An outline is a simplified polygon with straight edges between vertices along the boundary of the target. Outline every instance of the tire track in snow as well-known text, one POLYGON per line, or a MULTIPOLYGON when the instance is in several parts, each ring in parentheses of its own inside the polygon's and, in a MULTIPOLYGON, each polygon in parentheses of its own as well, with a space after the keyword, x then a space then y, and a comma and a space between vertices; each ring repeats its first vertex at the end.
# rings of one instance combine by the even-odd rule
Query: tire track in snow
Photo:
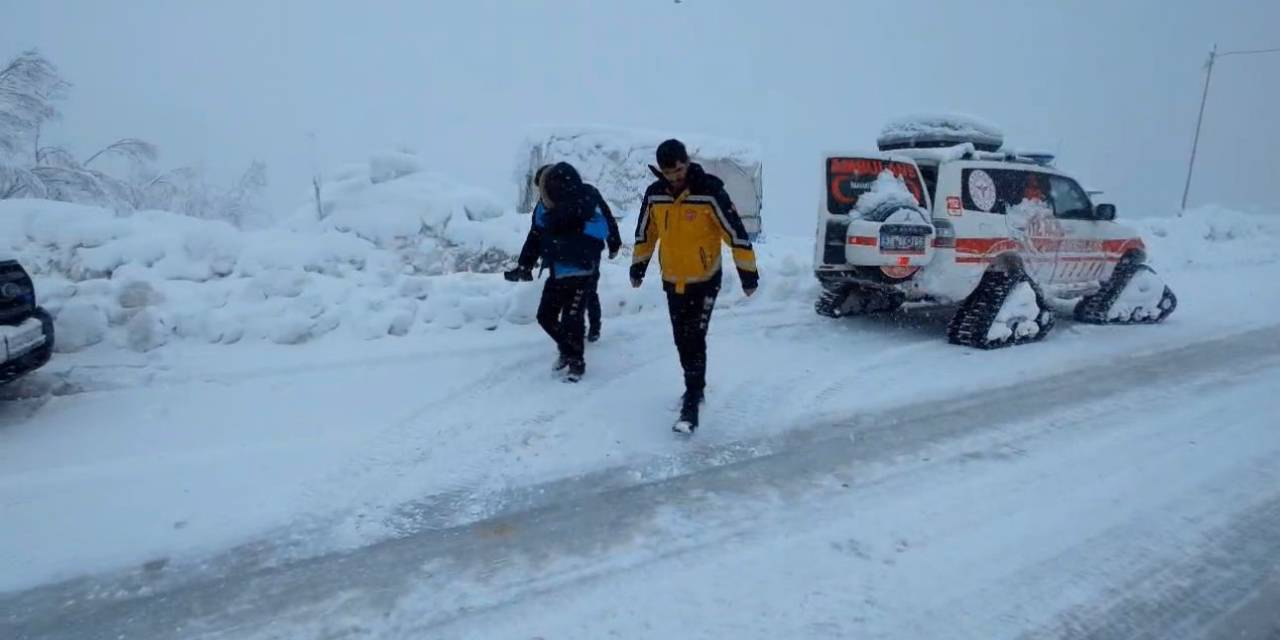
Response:
MULTIPOLYGON (((1085 402, 1102 403, 1132 388, 1144 388, 1155 375, 1168 388, 1216 371, 1265 362, 1272 367, 1280 348, 1280 329, 1273 328, 1124 360, 1109 369, 1110 387, 1099 387, 1078 370, 989 392, 983 397, 919 404, 886 416, 857 415, 837 422, 809 426, 765 441, 773 454, 742 457, 728 464, 708 450, 694 452, 705 464, 690 463, 681 476, 645 477, 633 468, 615 469, 519 490, 512 510, 487 520, 448 531, 422 531, 367 547, 239 574, 189 582, 127 598, 81 599, 83 585, 52 586, 0 599, 0 609, 16 612, 5 621, 13 637, 96 638, 124 634, 137 637, 221 637, 227 630, 239 636, 258 624, 285 619, 302 620, 324 610, 328 620, 347 614, 380 618, 410 589, 440 590, 436 608, 421 617, 428 628, 479 608, 499 605, 539 585, 526 583, 539 559, 598 556, 654 527, 656 514, 671 510, 705 515, 706 497, 801 490, 849 465, 888 464, 890 472, 903 455, 1085 402), (487 574, 490 586, 479 592, 458 591, 463 575, 484 581, 487 574), (523 580, 502 588, 503 570, 510 569, 523 580)), ((140 593, 127 587, 130 579, 106 577, 92 591, 140 593)), ((759 517, 749 509, 742 518, 759 517)))
MULTIPOLYGON (((558 397, 553 408, 540 410, 532 416, 519 417, 523 412, 517 409, 511 419, 520 424, 497 446, 467 448, 479 452, 475 458, 465 458, 450 467, 449 482, 440 489, 428 489, 430 496, 387 506, 380 524, 402 535, 426 529, 442 529, 489 517, 511 507, 511 496, 520 493, 519 486, 506 481, 502 473, 510 462, 510 451, 520 447, 529 455, 537 455, 562 438, 566 429, 593 428, 588 417, 603 414, 592 400, 609 388, 624 385, 628 379, 650 377, 652 365, 665 358, 665 354, 627 350, 616 353, 609 346, 598 344, 588 346, 588 375, 577 384, 564 384, 553 372, 533 373, 506 381, 522 385, 519 389, 491 388, 488 395, 503 396, 510 392, 548 393, 558 397), (605 358, 615 358, 608 367, 592 367, 592 361, 605 358)), ((494 406, 482 407, 486 423, 495 421, 494 406)), ((468 428, 484 428, 466 419, 468 428)), ((507 418, 499 413, 497 422, 505 422, 507 418)), ((625 341, 629 334, 624 334, 618 337, 625 341)), ((450 447, 461 446, 455 440, 450 447)), ((423 459, 409 464, 420 465, 423 459)))
MULTIPOLYGON (((432 441, 447 441, 461 430, 474 425, 469 419, 424 424, 423 417, 433 410, 446 408, 454 412, 459 405, 467 405, 492 393, 493 388, 506 381, 526 377, 528 369, 544 359, 539 355, 532 355, 510 362, 492 365, 460 391, 451 392, 415 406, 398 419, 375 431, 344 464, 323 479, 308 486, 301 499, 319 504, 335 501, 339 504, 352 505, 335 515, 312 516, 313 523, 303 527, 313 530, 330 528, 335 522, 352 521, 357 528, 367 519, 374 521, 377 517, 366 514, 370 511, 376 513, 386 510, 370 504, 379 493, 388 475, 395 476, 399 470, 416 465, 429 465, 438 452, 430 445, 432 441)), ((440 493, 456 501, 456 491, 446 488, 440 493)))

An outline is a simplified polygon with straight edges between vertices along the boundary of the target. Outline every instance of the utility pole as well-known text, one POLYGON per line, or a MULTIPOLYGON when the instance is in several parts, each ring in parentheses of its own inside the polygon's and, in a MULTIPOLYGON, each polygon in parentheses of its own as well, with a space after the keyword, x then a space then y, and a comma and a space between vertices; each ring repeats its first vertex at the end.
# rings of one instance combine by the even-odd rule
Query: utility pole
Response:
POLYGON ((1230 51, 1218 53, 1216 42, 1209 54, 1205 67, 1206 73, 1201 102, 1198 116, 1184 189, 1181 202, 1181 210, 1185 210, 1190 186, 1207 98, 1213 69, 1217 58, 1235 55, 1250 55, 1272 53, 1280 53, 1280 48, 1253 50, 1230 51))
POLYGON ((1185 210, 1192 176, 1204 112, 1213 68, 1217 54, 1217 47, 1216 42, 1209 54, 1205 69, 1206 73, 1201 102, 1198 116, 1184 189, 1181 201, 1181 210, 1185 210))

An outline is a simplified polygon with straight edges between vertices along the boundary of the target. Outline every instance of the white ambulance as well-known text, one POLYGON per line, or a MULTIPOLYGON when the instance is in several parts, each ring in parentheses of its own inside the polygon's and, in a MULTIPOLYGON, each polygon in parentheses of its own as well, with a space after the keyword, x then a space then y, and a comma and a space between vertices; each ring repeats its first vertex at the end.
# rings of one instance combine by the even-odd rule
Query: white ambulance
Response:
POLYGON ((1132 229, 1116 222, 1114 205, 1095 203, 1075 179, 1052 166, 1052 155, 1004 151, 1000 130, 973 119, 953 116, 921 116, 890 123, 878 138, 878 151, 826 154, 824 172, 825 205, 819 210, 814 271, 824 290, 814 308, 829 317, 894 310, 908 300, 959 304, 947 330, 951 343, 981 348, 994 348, 1043 339, 1055 323, 1054 307, 1071 308, 1076 321, 1105 324, 1152 323, 1164 320, 1176 307, 1176 297, 1148 265, 1144 240, 1132 229))

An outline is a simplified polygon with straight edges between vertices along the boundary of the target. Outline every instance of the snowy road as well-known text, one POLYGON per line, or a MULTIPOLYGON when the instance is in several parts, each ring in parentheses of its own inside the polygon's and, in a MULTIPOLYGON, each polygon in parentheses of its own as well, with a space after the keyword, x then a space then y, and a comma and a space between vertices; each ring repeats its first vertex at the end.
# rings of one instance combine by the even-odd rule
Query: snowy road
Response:
POLYGON ((1280 399, 1280 329, 1270 327, 1115 357, 1105 368, 1075 366, 1019 384, 994 385, 984 393, 873 412, 852 412, 746 441, 708 440, 695 451, 716 463, 646 479, 627 466, 509 490, 506 513, 448 530, 422 526, 398 538, 287 563, 231 557, 176 577, 163 569, 75 581, 0 595, 0 638, 155 638, 684 637, 1085 638, 1274 637, 1276 585, 1280 577, 1280 399))

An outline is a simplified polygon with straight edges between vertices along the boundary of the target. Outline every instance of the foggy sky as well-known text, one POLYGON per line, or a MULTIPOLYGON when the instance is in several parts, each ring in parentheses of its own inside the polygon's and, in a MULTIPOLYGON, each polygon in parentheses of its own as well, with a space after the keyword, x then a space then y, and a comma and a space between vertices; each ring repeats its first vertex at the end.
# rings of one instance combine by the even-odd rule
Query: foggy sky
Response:
MULTIPOLYGON (((379 149, 403 146, 425 153, 432 168, 515 199, 511 174, 524 128, 543 123, 590 123, 714 134, 757 141, 765 151, 765 229, 810 234, 821 191, 821 149, 872 147, 884 120, 907 112, 952 111, 969 112, 1002 125, 1009 145, 1051 150, 1091 188, 1103 189, 1124 215, 1172 213, 1181 193, 1203 78, 1202 64, 1211 44, 1237 50, 1280 46, 1280 2, 1273 0, 1199 2, 1110 0, 1099 2, 914 2, 691 0, 357 2, 350 0, 81 0, 5 0, 0 23, 0 54, 6 58, 33 46, 52 59, 75 86, 50 137, 84 151, 127 135, 158 143, 164 165, 201 163, 226 180, 255 157, 269 163, 272 202, 286 212, 305 199, 312 168, 363 160, 379 149)), ((1191 201, 1280 212, 1280 55, 1223 58, 1215 71, 1191 201)))

